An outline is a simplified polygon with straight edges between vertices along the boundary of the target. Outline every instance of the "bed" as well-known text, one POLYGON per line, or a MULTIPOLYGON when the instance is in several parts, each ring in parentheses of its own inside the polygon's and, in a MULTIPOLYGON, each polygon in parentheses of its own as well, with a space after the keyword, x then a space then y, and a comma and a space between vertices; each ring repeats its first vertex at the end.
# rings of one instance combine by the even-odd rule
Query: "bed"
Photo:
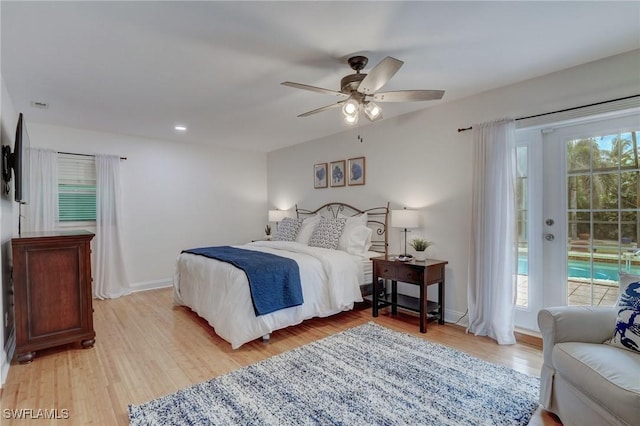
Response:
MULTIPOLYGON (((355 303, 363 301, 363 297, 371 293, 372 271, 371 257, 386 254, 388 245, 387 227, 388 223, 389 205, 368 209, 359 209, 340 202, 326 204, 314 210, 295 208, 295 218, 288 220, 286 224, 299 223, 294 241, 288 236, 289 241, 258 241, 226 249, 234 251, 238 249, 249 257, 274 255, 289 262, 293 260, 298 267, 300 284, 303 301, 296 305, 261 314, 251 296, 255 294, 255 275, 249 280, 250 272, 225 259, 210 258, 202 254, 208 249, 194 249, 190 252, 184 251, 177 258, 174 277, 174 304, 187 307, 204 319, 213 327, 217 335, 230 343, 233 349, 258 338, 268 339, 269 335, 279 329, 298 324, 307 319, 315 317, 326 317, 353 308, 355 303), (344 223, 336 249, 318 246, 318 238, 322 238, 327 223, 344 223)), ((274 237, 282 237, 288 230, 279 228, 274 237)))

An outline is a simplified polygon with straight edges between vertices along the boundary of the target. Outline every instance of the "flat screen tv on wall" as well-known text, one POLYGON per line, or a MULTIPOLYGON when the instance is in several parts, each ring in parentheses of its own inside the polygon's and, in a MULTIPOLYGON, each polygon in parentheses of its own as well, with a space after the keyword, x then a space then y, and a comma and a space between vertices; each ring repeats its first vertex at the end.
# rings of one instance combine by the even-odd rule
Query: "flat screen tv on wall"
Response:
POLYGON ((20 112, 16 129, 16 134, 14 144, 14 149, 12 154, 10 146, 2 146, 2 175, 5 182, 4 189, 5 193, 9 193, 12 175, 11 171, 13 170, 14 182, 14 198, 16 202, 23 204, 28 203, 28 196, 29 158, 29 149, 30 143, 25 120, 22 112, 20 112))

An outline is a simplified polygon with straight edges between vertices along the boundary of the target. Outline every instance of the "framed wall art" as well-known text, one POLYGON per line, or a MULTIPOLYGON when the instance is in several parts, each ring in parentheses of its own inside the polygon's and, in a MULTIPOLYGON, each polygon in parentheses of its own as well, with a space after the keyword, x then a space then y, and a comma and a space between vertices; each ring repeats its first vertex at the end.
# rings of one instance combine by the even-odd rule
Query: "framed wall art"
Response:
POLYGON ((348 185, 365 185, 365 157, 356 157, 348 160, 348 185))
POLYGON ((314 175, 314 188, 327 188, 328 177, 327 176, 327 163, 320 163, 314 165, 313 169, 314 175))
POLYGON ((339 161, 335 161, 330 163, 329 171, 330 175, 330 187, 338 187, 345 186, 346 177, 345 170, 345 160, 341 160, 339 161))

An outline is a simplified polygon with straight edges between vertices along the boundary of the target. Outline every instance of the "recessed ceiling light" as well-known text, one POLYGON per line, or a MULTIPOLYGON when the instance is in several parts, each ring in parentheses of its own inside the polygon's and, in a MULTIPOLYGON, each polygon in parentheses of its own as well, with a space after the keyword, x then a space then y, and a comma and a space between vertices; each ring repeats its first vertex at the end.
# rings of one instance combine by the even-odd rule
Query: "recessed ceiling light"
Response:
POLYGON ((174 128, 177 131, 181 132, 185 132, 187 129, 187 127, 183 125, 175 125, 174 128))

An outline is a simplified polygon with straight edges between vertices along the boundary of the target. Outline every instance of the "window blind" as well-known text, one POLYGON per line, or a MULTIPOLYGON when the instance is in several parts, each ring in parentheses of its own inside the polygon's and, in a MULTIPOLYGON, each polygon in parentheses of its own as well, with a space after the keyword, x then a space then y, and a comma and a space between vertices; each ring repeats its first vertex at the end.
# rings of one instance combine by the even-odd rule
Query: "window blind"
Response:
POLYGON ((96 221, 96 178, 95 159, 91 157, 69 154, 58 154, 58 164, 59 220, 62 222, 81 221, 96 221))

